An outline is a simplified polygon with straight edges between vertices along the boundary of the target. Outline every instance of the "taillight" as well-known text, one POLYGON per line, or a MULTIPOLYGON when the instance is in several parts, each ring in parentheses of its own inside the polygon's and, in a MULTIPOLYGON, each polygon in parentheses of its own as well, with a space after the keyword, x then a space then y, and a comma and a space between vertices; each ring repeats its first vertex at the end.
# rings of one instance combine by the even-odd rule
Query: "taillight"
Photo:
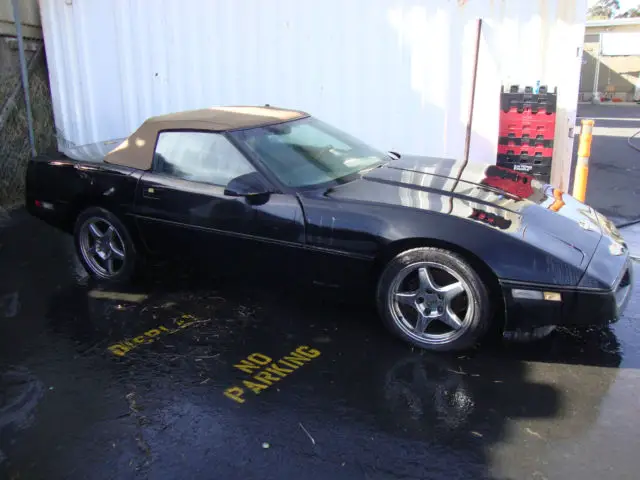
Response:
POLYGON ((40 208, 48 210, 54 210, 54 206, 52 203, 36 200, 35 199, 34 204, 37 208, 40 208))

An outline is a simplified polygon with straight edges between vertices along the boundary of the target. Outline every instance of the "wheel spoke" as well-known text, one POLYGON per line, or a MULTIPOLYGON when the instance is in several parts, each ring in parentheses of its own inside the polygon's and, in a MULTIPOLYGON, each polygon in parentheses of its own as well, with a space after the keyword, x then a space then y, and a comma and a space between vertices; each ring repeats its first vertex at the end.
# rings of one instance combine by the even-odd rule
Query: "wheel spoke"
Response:
POLYGON ((415 303, 416 297, 417 296, 416 292, 399 292, 395 294, 396 301, 398 302, 398 303, 406 305, 415 307, 415 303))
POLYGON ((439 318, 440 322, 441 321, 455 330, 459 330, 462 326, 462 322, 457 315, 451 308, 450 306, 447 306, 443 314, 439 318))
POLYGON ((418 271, 420 286, 423 290, 435 291, 439 290, 432 278, 428 267, 421 267, 418 271))
POLYGON ((110 225, 104 234, 107 238, 112 239, 114 235, 114 227, 110 225))
POLYGON ((438 292, 444 295, 445 299, 449 301, 465 291, 464 286, 461 282, 456 282, 449 285, 440 288, 438 292))
POLYGON ((474 301, 473 290, 457 269, 434 260, 426 259, 406 266, 399 271, 388 287, 386 301, 388 310, 395 324, 410 338, 417 338, 429 345, 445 345, 461 337, 471 326, 471 317, 474 311, 474 301), (411 307, 412 311, 403 307, 411 307), (431 323, 438 323, 434 327, 431 323))
POLYGON ((109 274, 113 274, 114 272, 114 261, 113 257, 109 257, 107 261, 107 270, 109 274))
POLYGON ((102 238, 104 235, 98 228, 96 224, 94 223, 90 223, 88 227, 89 230, 92 235, 96 238, 102 238))
POLYGON ((433 318, 429 316, 424 313, 419 311, 418 313, 418 317, 416 322, 415 331, 418 333, 424 333, 426 329, 433 319, 433 318))
POLYGON ((120 259, 124 259, 124 250, 116 246, 115 242, 112 240, 109 245, 112 252, 115 257, 120 259))

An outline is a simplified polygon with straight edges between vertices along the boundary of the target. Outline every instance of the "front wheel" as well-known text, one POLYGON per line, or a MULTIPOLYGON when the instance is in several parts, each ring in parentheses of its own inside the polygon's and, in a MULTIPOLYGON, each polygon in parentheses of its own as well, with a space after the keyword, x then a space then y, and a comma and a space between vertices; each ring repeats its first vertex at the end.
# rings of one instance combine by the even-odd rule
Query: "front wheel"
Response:
POLYGON ((126 227, 114 214, 105 209, 98 207, 90 207, 82 212, 77 218, 74 230, 75 243, 78 256, 84 267, 91 276, 97 280, 109 283, 124 283, 131 279, 135 270, 138 257, 135 246, 126 227))
POLYGON ((460 255, 446 250, 434 248, 417 248, 403 252, 390 261, 379 279, 377 291, 377 301, 379 312, 387 328, 404 340, 422 348, 435 351, 453 351, 466 349, 475 345, 488 328, 490 320, 490 302, 487 288, 477 273, 460 255))

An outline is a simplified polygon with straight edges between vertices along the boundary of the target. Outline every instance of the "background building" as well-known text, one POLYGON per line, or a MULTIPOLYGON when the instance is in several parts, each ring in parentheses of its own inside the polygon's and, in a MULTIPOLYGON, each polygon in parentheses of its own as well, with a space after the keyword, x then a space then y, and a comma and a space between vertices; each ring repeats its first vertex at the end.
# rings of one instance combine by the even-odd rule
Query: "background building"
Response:
POLYGON ((585 31, 583 64, 580 82, 580 100, 589 101, 594 97, 594 92, 598 92, 601 98, 608 100, 615 99, 626 101, 640 100, 640 18, 593 20, 587 22, 585 31))

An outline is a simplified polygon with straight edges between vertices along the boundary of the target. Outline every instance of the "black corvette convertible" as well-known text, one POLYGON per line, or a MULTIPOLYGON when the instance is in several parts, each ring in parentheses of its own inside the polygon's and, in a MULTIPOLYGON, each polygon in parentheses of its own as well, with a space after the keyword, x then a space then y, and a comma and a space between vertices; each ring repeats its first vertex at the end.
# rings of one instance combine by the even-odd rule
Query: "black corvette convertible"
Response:
POLYGON ((495 166, 470 163, 465 167, 454 161, 383 153, 303 112, 265 107, 220 107, 150 118, 99 163, 79 162, 66 157, 33 159, 27 173, 27 208, 34 215, 74 235, 79 258, 92 276, 104 282, 127 282, 148 257, 189 254, 218 268, 267 269, 272 283, 287 275, 301 281, 363 292, 375 300, 382 320, 392 332, 415 345, 432 350, 457 350, 473 346, 493 323, 504 329, 529 330, 546 326, 605 324, 617 320, 631 294, 632 272, 627 246, 611 222, 591 208, 532 177, 495 166))

